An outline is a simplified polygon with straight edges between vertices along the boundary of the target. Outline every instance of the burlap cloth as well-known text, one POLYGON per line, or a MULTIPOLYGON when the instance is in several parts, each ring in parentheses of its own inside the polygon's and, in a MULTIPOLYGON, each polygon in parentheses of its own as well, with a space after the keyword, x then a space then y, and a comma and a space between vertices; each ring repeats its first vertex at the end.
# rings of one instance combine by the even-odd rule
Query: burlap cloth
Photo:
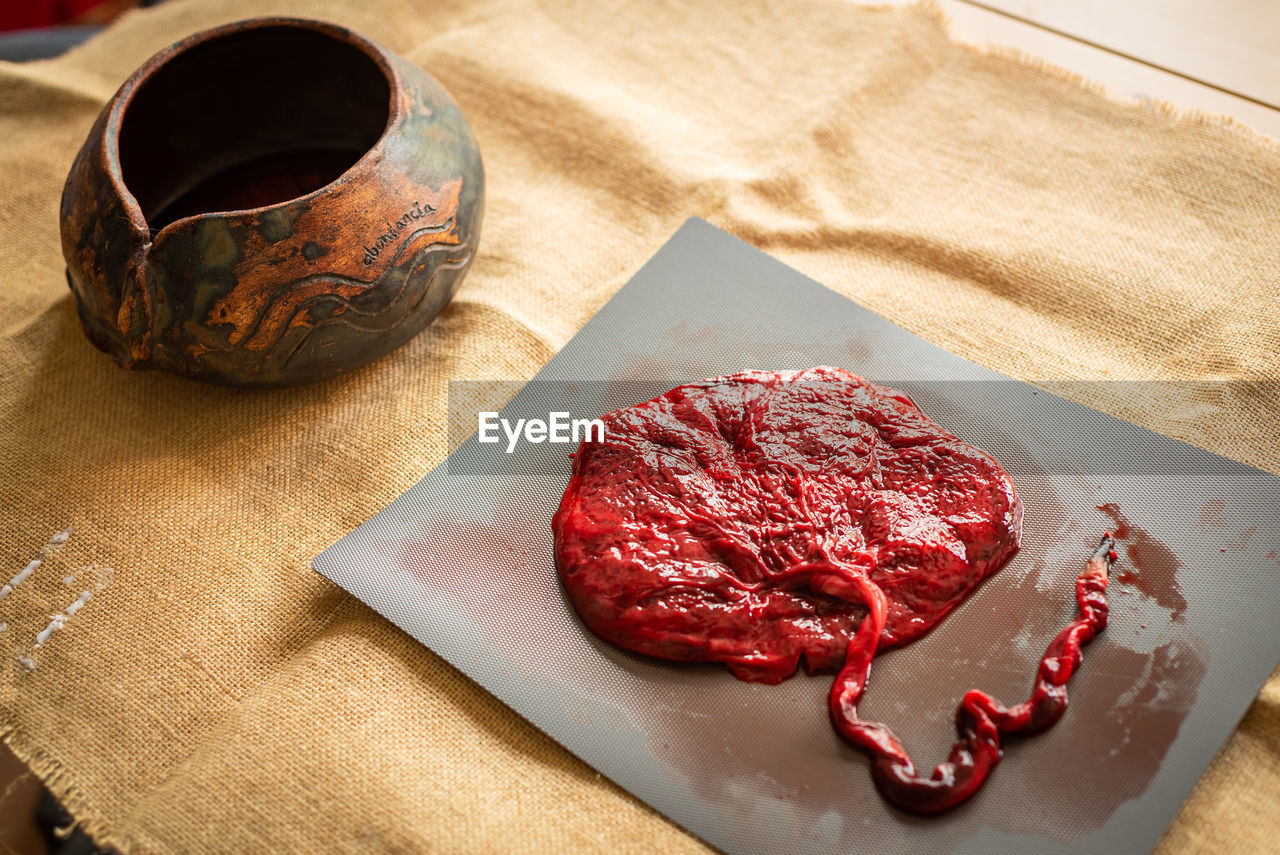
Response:
MULTIPOLYGON (((448 380, 530 377, 690 215, 702 216, 931 341, 998 371, 1050 385, 1075 378, 1210 381, 1146 386, 1071 385, 1074 396, 1126 419, 1257 466, 1280 472, 1277 414, 1280 148, 1224 120, 1120 100, 1022 57, 953 44, 935 10, 864 9, 838 2, 722 3, 328 2, 174 2, 127 17, 84 48, 54 62, 0 67, 0 510, 0 577, 18 572, 64 525, 75 527, 69 543, 0 605, 0 730, 97 841, 128 851, 696 852, 706 847, 596 774, 449 666, 309 568, 310 558, 386 504, 445 458, 448 380), (288 391, 244 392, 118 369, 85 341, 63 275, 57 213, 63 178, 97 111, 124 78, 152 52, 199 28, 269 11, 328 18, 362 31, 431 70, 456 97, 478 132, 489 178, 482 249, 460 295, 431 328, 397 353, 338 381, 288 391), (38 651, 31 641, 82 586, 106 584, 108 566, 115 578, 38 651)), ((1161 842, 1161 853, 1276 850, 1280 836, 1280 677, 1272 679, 1161 842)))

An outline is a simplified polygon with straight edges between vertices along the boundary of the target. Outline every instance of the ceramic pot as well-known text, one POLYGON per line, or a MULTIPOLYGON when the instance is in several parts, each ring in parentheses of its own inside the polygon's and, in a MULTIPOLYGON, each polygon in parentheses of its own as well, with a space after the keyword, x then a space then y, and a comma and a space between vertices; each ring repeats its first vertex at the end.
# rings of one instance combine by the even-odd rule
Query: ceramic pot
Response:
POLYGON ((358 367, 400 346, 424 328, 450 300, 474 257, 482 218, 484 179, 480 154, 470 127, 455 102, 429 74, 358 34, 327 22, 265 17, 204 31, 158 53, 130 77, 104 108, 70 170, 61 204, 62 242, 68 277, 88 339, 127 369, 160 368, 201 380, 246 386, 281 386, 315 381, 358 367))

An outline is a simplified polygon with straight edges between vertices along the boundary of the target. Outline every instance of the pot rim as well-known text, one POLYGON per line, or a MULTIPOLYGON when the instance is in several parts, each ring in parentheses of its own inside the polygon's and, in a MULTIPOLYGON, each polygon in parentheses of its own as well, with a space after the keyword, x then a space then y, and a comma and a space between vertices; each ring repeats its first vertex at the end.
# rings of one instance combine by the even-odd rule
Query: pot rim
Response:
POLYGON ((372 40, 342 25, 323 20, 289 16, 261 16, 231 22, 196 32, 158 51, 129 76, 113 97, 101 142, 108 177, 135 227, 149 238, 149 244, 157 244, 165 234, 194 222, 214 218, 239 217, 278 210, 322 195, 359 168, 365 167, 383 151, 390 131, 403 117, 405 110, 401 96, 403 84, 387 52, 372 40), (328 183, 308 193, 262 206, 191 214, 168 223, 150 238, 150 225, 136 198, 123 179, 119 153, 119 133, 124 116, 138 90, 161 68, 196 46, 243 32, 267 27, 292 27, 313 31, 357 48, 372 60, 385 77, 389 88, 387 121, 376 141, 354 162, 328 183))

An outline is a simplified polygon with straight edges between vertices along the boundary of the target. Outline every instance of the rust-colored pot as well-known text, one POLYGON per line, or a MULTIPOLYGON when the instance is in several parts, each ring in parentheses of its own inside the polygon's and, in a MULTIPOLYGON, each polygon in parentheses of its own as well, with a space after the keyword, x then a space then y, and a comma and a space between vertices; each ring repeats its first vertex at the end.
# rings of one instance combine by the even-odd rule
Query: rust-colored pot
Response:
POLYGON ((339 26, 308 20, 263 17, 202 32, 158 53, 129 78, 102 111, 70 170, 61 205, 63 253, 87 337, 125 368, 161 368, 200 380, 248 386, 282 386, 315 381, 358 367, 395 349, 423 329, 453 297, 476 251, 483 206, 483 169, 476 141, 458 106, 430 75, 375 43, 339 26))

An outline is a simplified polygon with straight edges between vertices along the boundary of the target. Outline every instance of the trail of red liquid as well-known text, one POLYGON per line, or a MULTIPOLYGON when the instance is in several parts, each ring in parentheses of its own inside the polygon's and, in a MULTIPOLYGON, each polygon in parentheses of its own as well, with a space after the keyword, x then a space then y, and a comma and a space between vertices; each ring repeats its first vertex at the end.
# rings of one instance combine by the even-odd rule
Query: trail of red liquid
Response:
POLYGON ((883 796, 896 807, 912 813, 931 814, 949 810, 976 794, 1002 757, 1001 734, 1031 735, 1048 729, 1061 718, 1068 705, 1066 685, 1082 659, 1081 648, 1106 627, 1108 607, 1105 595, 1110 568, 1117 558, 1111 533, 1107 533, 1077 579, 1075 592, 1080 615, 1052 640, 1040 664, 1036 683, 1028 701, 1007 708, 979 689, 967 692, 956 712, 956 726, 959 737, 947 761, 937 765, 930 776, 921 775, 897 737, 887 725, 858 718, 856 705, 865 688, 875 650, 885 619, 885 594, 861 573, 848 578, 870 611, 848 646, 845 662, 829 694, 829 709, 833 724, 843 738, 872 758, 872 779, 883 796))

